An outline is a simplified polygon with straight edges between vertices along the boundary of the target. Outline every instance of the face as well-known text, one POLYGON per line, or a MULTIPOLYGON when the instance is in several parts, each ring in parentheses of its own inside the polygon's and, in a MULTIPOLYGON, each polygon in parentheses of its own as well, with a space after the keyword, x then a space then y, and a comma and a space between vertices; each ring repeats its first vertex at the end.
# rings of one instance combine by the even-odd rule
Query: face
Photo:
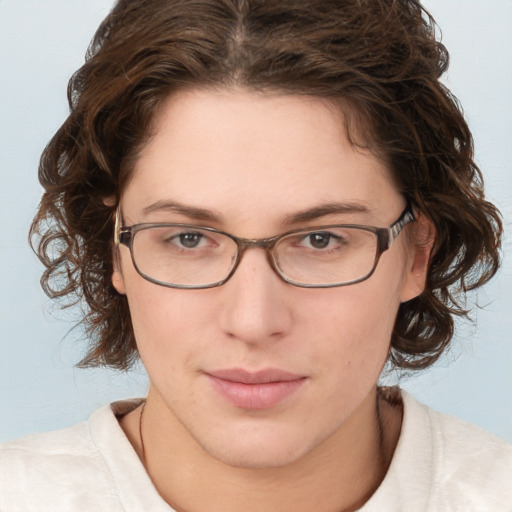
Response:
MULTIPOLYGON (((245 467, 282 466, 301 458, 335 437, 350 424, 365 428, 367 404, 387 356, 392 329, 400 302, 419 294, 424 278, 423 267, 418 271, 417 255, 403 232, 382 258, 370 279, 350 286, 322 289, 299 288, 283 282, 270 267, 263 248, 247 249, 236 272, 226 284, 212 289, 184 290, 161 287, 143 279, 133 267, 128 249, 121 245, 119 263, 112 280, 118 291, 127 295, 140 355, 150 377, 149 397, 169 424, 180 425, 180 430, 214 458, 233 465, 245 467)), ((213 227, 246 238, 265 238, 297 228, 339 223, 362 224, 387 227, 397 219, 406 205, 384 165, 370 154, 349 145, 341 114, 320 99, 234 90, 192 90, 176 93, 164 104, 156 119, 154 136, 140 154, 132 177, 121 199, 124 225, 146 222, 178 222, 213 227), (344 208, 316 218, 313 210, 328 204, 348 205, 358 203, 357 211, 344 208)))

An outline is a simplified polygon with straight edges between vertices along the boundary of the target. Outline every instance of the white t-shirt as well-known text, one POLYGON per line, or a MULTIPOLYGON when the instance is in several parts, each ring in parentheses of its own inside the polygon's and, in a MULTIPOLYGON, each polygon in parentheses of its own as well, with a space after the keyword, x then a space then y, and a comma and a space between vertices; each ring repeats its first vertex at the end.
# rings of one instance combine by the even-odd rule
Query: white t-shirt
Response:
MULTIPOLYGON (((93 413, 88 421, 63 430, 32 435, 0 446, 0 512, 73 512, 77 511, 110 512, 169 512, 173 510, 158 494, 137 455, 118 423, 115 415, 120 415, 134 407, 134 401, 123 401, 102 408, 93 413)), ((361 508, 361 512, 471 512, 475 511, 512 512, 512 445, 474 426, 447 415, 435 412, 402 391, 404 406, 404 418, 399 441, 386 477, 371 499, 361 508)))

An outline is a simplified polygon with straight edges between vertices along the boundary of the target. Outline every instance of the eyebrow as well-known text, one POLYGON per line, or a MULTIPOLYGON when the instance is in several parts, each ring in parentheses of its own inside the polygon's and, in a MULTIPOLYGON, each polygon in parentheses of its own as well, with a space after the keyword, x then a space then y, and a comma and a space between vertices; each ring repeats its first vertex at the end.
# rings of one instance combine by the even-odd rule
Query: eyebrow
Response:
POLYGON ((151 204, 143 209, 143 214, 148 214, 156 212, 172 212, 177 213, 198 221, 221 222, 223 218, 221 214, 213 211, 193 206, 183 204, 176 201, 162 200, 151 204))
MULTIPOLYGON (((328 215, 339 214, 347 214, 358 213, 367 214, 371 212, 370 208, 361 202, 351 201, 352 202, 334 203, 327 203, 310 208, 285 216, 283 222, 284 225, 292 225, 312 221, 328 215)), ((156 212, 174 212, 188 217, 197 221, 204 221, 222 223, 224 218, 220 213, 214 211, 180 203, 174 200, 162 200, 151 204, 142 209, 144 215, 156 212)))
POLYGON ((363 203, 355 201, 350 202, 338 203, 329 203, 303 210, 285 217, 284 223, 289 225, 298 224, 315 220, 324 216, 336 214, 345 214, 360 213, 367 214, 371 212, 370 208, 363 203))

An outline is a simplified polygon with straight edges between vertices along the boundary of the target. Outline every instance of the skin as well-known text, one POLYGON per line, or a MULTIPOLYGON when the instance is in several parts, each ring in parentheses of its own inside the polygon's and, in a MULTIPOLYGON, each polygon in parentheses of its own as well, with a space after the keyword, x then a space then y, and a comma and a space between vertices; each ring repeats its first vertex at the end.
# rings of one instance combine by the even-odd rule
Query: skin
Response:
MULTIPOLYGON (((424 220, 407 227, 388 251, 384 253, 372 278, 355 285, 326 289, 303 289, 286 284, 273 272, 262 249, 247 250, 234 276, 221 287, 199 290, 181 290, 162 287, 146 281, 135 272, 127 247, 121 246, 112 282, 118 291, 127 295, 140 355, 151 380, 144 414, 143 431, 146 468, 161 495, 178 510, 195 511, 326 511, 353 510, 364 503, 382 480, 400 433, 401 410, 383 402, 380 414, 385 436, 380 438, 376 404, 376 384, 388 353, 391 334, 399 304, 418 295, 424 289, 429 247, 415 247, 408 234, 425 226, 424 220), (304 385, 277 405, 263 410, 240 409, 220 394, 207 376, 208 372, 239 367, 251 372, 273 367, 304 377, 304 385)), ((132 177, 121 198, 124 225, 146 222, 185 222, 210 226, 247 238, 264 238, 299 227, 336 223, 354 223, 388 227, 406 206, 385 165, 368 152, 351 147, 343 127, 342 114, 321 99, 237 90, 181 90, 169 98, 155 118, 154 134, 138 158, 132 177), (349 203, 365 206, 366 212, 336 213, 290 225, 286 221, 291 215, 329 203, 349 203), (172 201, 213 212, 215 219, 202 219, 170 209, 142 210, 160 201, 172 201)), ((121 426, 140 455, 139 408, 121 419, 121 426)))

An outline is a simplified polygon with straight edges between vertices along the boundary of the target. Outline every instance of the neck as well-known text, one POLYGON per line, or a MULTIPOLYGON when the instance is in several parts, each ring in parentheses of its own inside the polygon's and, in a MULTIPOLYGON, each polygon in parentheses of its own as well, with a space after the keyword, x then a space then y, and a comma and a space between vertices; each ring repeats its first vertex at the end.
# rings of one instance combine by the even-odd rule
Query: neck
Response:
POLYGON ((176 419, 171 414, 163 415, 159 398, 150 391, 146 405, 133 412, 131 418, 126 417, 121 423, 142 460, 158 491, 166 501, 178 511, 197 511, 206 510, 227 512, 260 510, 286 512, 319 510, 336 512, 356 510, 366 502, 384 478, 399 436, 401 421, 401 409, 382 399, 375 389, 360 408, 336 433, 302 458, 287 466, 257 469, 234 467, 215 459, 202 449, 176 419))

